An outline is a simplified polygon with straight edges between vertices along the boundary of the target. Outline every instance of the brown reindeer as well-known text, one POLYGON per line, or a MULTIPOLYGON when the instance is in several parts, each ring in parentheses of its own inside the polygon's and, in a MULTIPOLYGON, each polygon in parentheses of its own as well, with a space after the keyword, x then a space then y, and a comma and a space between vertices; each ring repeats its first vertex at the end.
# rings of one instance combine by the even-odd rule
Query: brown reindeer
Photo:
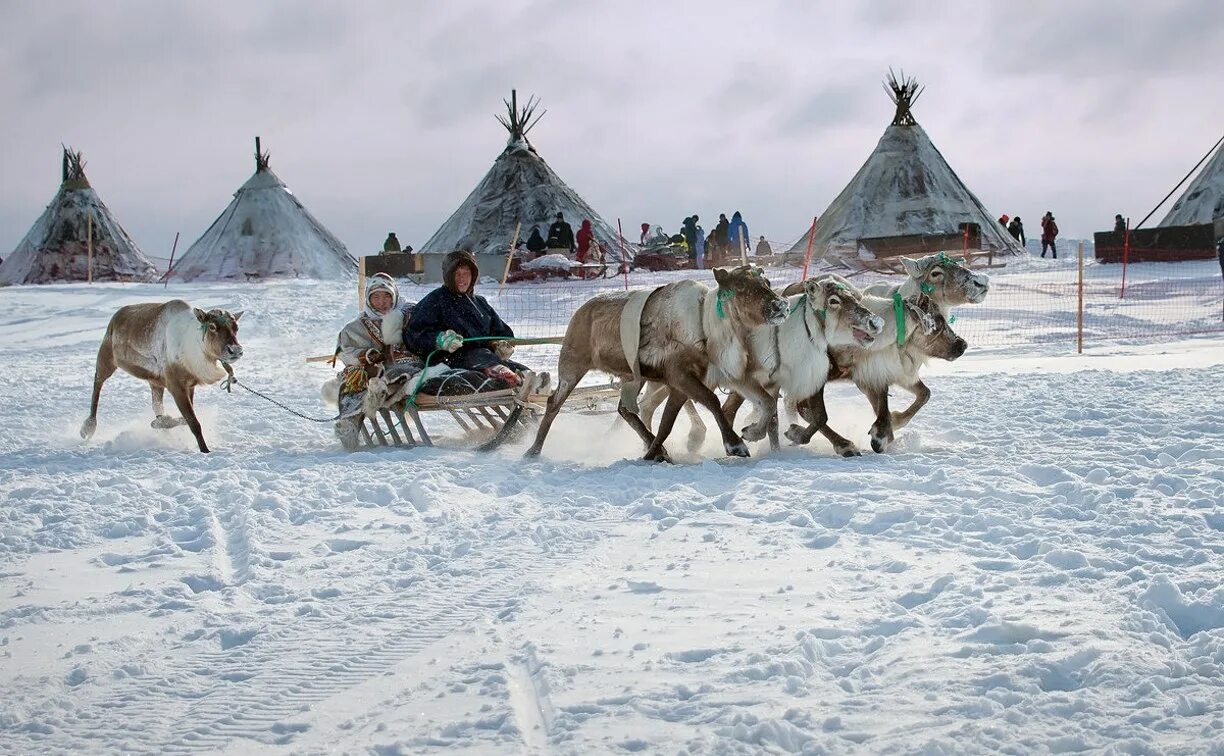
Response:
POLYGON ((569 324, 561 349, 557 390, 550 397, 535 440, 525 456, 538 456, 554 419, 570 393, 585 374, 593 368, 619 377, 624 381, 618 412, 647 445, 646 460, 670 461, 664 443, 684 402, 690 398, 709 409, 718 421, 727 455, 750 456, 746 445, 723 415, 711 386, 729 386, 762 405, 772 397, 749 375, 749 338, 754 328, 782 322, 787 314, 787 302, 775 293, 758 267, 741 266, 731 270, 714 269, 717 289, 713 291, 694 281, 678 281, 644 293, 618 292, 596 296, 578 308, 569 324), (667 384, 670 394, 656 435, 651 433, 640 418, 635 400, 643 380, 667 384))
POLYGON ((193 404, 195 386, 214 384, 232 373, 229 364, 239 360, 243 351, 237 340, 238 322, 243 312, 232 313, 216 309, 205 312, 179 299, 161 304, 140 304, 121 307, 112 317, 100 346, 96 363, 90 414, 80 430, 82 438, 89 439, 96 430, 99 399, 102 385, 118 368, 149 383, 155 417, 151 427, 164 429, 186 423, 195 437, 201 452, 209 453, 193 404), (169 390, 182 416, 182 420, 164 415, 164 390, 169 390))

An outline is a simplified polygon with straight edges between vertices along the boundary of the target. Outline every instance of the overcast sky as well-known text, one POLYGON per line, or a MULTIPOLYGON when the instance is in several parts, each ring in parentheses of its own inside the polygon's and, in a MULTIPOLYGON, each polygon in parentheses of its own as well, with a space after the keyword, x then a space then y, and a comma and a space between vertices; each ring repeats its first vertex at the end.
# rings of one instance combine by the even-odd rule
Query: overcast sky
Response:
POLYGON ((167 256, 176 230, 188 245, 203 232, 253 171, 253 136, 261 135, 275 171, 354 254, 377 250, 388 230, 419 247, 475 187, 505 144, 506 133, 493 117, 512 87, 540 97, 547 113, 530 137, 558 174, 612 223, 621 217, 628 235, 644 220, 675 230, 683 216, 698 212, 709 229, 718 212, 743 211, 753 233, 795 240, 853 176, 891 120, 893 108, 879 84, 890 66, 917 75, 927 88, 914 114, 952 166, 993 214, 1020 214, 1032 230, 1045 209, 1054 210, 1066 238, 1110 228, 1115 211, 1141 218, 1224 132, 1224 4, 1216 0, 1161 0, 1157 2, 712 2, 520 0, 489 2, 24 2, 0 0, 0 256, 11 251, 58 189, 61 143, 83 150, 94 187, 147 254, 167 256))

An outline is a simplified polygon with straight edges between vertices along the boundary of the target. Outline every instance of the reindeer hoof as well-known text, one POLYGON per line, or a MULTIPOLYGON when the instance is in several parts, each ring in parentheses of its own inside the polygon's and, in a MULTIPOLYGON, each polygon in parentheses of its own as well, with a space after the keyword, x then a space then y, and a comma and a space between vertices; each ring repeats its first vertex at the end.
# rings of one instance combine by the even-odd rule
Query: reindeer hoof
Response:
POLYGON ((747 445, 742 441, 737 441, 733 443, 724 443, 725 449, 728 456, 746 457, 751 457, 747 445))
POLYGON ((93 417, 89 417, 82 425, 80 429, 80 434, 83 439, 88 440, 94 435, 97 425, 97 420, 93 417))
POLYGON ((856 457, 857 456, 863 456, 860 450, 853 446, 845 446, 843 447, 835 448, 835 452, 840 456, 844 458, 856 457))
POLYGON ((754 442, 763 439, 767 433, 768 423, 755 423, 742 429, 741 435, 744 440, 754 442))
POLYGON ((661 448, 657 453, 648 452, 643 459, 647 461, 668 463, 673 465, 673 461, 666 449, 661 448))
POLYGON ((788 429, 784 432, 784 436, 794 445, 803 445, 807 443, 809 439, 806 435, 804 428, 797 424, 791 424, 788 429))
POLYGON ((888 437, 873 434, 871 437, 871 445, 873 450, 877 453, 883 453, 887 448, 892 439, 888 437))
POLYGON ((150 427, 157 429, 170 429, 185 424, 185 420, 181 418, 176 418, 164 415, 157 415, 151 423, 150 427))

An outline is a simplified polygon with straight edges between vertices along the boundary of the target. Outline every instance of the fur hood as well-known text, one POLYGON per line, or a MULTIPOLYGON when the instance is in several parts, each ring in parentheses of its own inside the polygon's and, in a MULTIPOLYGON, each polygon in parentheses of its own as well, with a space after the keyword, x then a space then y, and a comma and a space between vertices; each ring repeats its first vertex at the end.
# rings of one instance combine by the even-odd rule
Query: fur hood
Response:
POLYGON ((364 313, 372 319, 377 320, 383 319, 383 315, 373 308, 369 302, 371 295, 379 290, 389 293, 392 299, 391 311, 397 310, 400 301, 398 288, 393 278, 384 273, 377 273, 367 279, 365 291, 365 304, 364 313))
POLYGON ((471 294, 479 277, 479 269, 474 254, 465 250, 450 252, 445 259, 443 271, 443 284, 449 290, 458 294, 471 294), (454 273, 461 264, 469 267, 472 281, 470 289, 465 292, 457 291, 454 281, 454 273))

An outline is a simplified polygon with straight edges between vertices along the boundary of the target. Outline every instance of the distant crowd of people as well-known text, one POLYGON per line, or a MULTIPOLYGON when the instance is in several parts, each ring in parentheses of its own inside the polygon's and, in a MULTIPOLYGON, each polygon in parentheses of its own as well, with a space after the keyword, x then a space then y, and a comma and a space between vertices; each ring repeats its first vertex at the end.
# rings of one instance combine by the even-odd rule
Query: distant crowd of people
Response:
POLYGON ((605 256, 603 247, 595 236, 593 225, 591 219, 583 219, 576 235, 570 224, 566 221, 562 212, 557 212, 554 221, 549 227, 546 236, 542 235, 538 226, 532 227, 524 246, 531 259, 550 254, 560 254, 584 264, 602 262, 605 256))
POLYGON ((732 263, 749 255, 768 256, 773 254, 772 247, 763 236, 759 237, 754 249, 748 227, 740 211, 735 211, 729 220, 723 212, 714 228, 707 236, 697 214, 686 217, 681 223, 679 232, 670 236, 659 226, 648 223, 641 223, 640 245, 644 251, 665 248, 678 248, 688 257, 691 267, 703 269, 732 263))

